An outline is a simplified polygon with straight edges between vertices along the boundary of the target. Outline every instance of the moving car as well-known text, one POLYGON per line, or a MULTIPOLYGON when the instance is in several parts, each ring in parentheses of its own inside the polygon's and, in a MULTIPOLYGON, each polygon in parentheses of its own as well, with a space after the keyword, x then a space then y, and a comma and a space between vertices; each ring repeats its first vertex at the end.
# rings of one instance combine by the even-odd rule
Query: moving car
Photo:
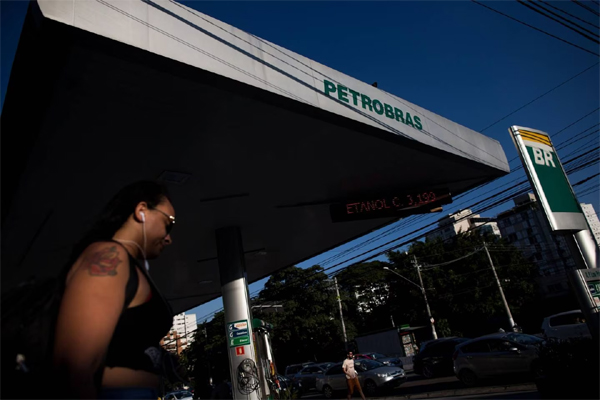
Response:
MULTIPOLYGON (((358 378, 364 393, 367 397, 374 396, 379 391, 383 389, 390 389, 398 386, 406 381, 406 375, 402 368, 391 366, 387 366, 379 361, 364 359, 355 360, 355 369, 358 373, 358 378)), ((316 389, 323 394, 325 398, 330 399, 334 396, 335 392, 347 391, 346 376, 342 368, 343 363, 340 362, 333 365, 322 375, 316 378, 316 389)))
POLYGON ((375 360, 387 365, 403 368, 403 364, 401 360, 397 357, 392 357, 381 353, 371 352, 365 352, 363 353, 355 354, 355 359, 368 359, 375 360))
POLYGON ((535 362, 539 357, 539 348, 544 340, 537 337, 525 334, 504 332, 487 335, 467 341, 456 346, 456 350, 453 356, 454 364, 454 373, 465 385, 470 386, 474 385, 478 379, 495 377, 507 375, 529 373, 535 375, 539 365, 535 362))
POLYGON ((585 317, 581 310, 573 310, 565 312, 552 315, 543 319, 541 328, 545 337, 563 340, 574 338, 591 338, 591 334, 585 321, 585 317))
POLYGON ((423 350, 413 357, 413 371, 417 374, 422 375, 427 378, 432 378, 438 376, 452 375, 454 373, 453 366, 453 356, 456 346, 469 340, 468 338, 448 337, 429 341, 425 347, 422 347, 423 350))

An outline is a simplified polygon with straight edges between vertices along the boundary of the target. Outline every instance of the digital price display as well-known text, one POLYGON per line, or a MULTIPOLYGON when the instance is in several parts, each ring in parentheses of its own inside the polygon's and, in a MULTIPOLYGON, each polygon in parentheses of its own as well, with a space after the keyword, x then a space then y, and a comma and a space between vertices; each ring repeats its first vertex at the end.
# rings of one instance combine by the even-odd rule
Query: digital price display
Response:
POLYGON ((436 189, 432 190, 428 190, 405 192, 399 191, 399 192, 386 195, 374 196, 367 197, 363 199, 331 204, 330 211, 332 222, 343 222, 367 219, 391 217, 404 217, 415 214, 422 214, 431 212, 442 205, 451 203, 452 199, 450 191, 446 189, 436 189))

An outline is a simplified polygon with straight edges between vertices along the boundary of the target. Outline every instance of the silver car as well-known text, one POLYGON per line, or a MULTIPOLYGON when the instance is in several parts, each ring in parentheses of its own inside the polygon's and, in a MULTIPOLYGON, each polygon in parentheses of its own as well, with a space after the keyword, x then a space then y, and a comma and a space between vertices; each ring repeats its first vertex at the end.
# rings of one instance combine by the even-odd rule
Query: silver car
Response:
MULTIPOLYGON (((358 373, 359 381, 366 396, 373 396, 381 389, 390 389, 398 386, 407 380, 403 368, 387 366, 380 362, 373 360, 362 359, 360 360, 355 360, 355 369, 358 373)), ((342 368, 343 363, 336 363, 329 368, 324 374, 317 377, 316 382, 316 389, 323 394, 325 398, 329 399, 333 397, 335 392, 347 390, 346 376, 342 368)))
POLYGON ((529 373, 535 374, 538 367, 536 361, 539 356, 539 347, 544 340, 534 336, 517 333, 496 333, 470 340, 456 346, 456 350, 453 356, 454 370, 455 375, 467 386, 473 386, 479 378, 488 378, 506 375, 529 373))

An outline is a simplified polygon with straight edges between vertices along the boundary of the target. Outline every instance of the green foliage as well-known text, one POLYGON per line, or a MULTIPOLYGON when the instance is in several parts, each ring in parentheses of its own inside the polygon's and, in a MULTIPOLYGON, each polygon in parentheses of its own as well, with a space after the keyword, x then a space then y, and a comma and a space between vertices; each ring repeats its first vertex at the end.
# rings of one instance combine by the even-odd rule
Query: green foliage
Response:
MULTIPOLYGON (((336 360, 344 355, 344 346, 335 289, 328 277, 320 266, 314 266, 306 269, 291 266, 272 275, 261 292, 256 303, 267 302, 272 302, 283 306, 281 312, 269 313, 254 312, 255 317, 260 318, 273 324, 274 328, 271 338, 277 366, 281 373, 283 367, 290 364, 308 361, 325 361, 336 360)), ((352 324, 346 324, 346 330, 354 331, 352 324)))
MULTIPOLYGON (((509 329, 507 316, 485 251, 478 251, 486 241, 513 316, 526 333, 537 333, 540 323, 538 309, 540 305, 536 283, 537 268, 525 259, 519 251, 494 236, 484 237, 473 233, 458 235, 451 243, 438 240, 413 243, 407 255, 403 252, 391 252, 387 254, 388 261, 377 261, 358 264, 341 271, 337 276, 347 335, 350 342, 358 335, 392 327, 392 317, 396 327, 402 324, 427 327, 429 322, 418 274, 412 260, 414 255, 422 266, 422 277, 439 336, 458 336, 473 337, 496 331, 500 328, 509 329), (439 267, 430 266, 462 258, 458 261, 439 267), (406 279, 384 269, 388 267, 406 279)), ((277 369, 283 374, 286 365, 310 361, 337 361, 343 359, 345 352, 337 299, 334 284, 321 267, 317 265, 306 269, 292 267, 281 270, 271 276, 254 304, 268 303, 281 305, 277 312, 267 313, 255 308, 253 316, 275 325, 271 337, 277 369)), ((198 391, 212 375, 214 383, 229 378, 228 352, 224 330, 224 313, 218 313, 212 321, 199 325, 195 341, 185 353, 190 376, 194 376, 198 391)), ((430 330, 425 328, 415 332, 420 340, 430 339, 430 330)))
MULTIPOLYGON (((407 254, 394 252, 387 255, 395 271, 418 283, 418 276, 411 259, 415 256, 420 264, 424 287, 426 288, 432 314, 445 335, 455 335, 473 337, 498 330, 499 328, 510 329, 506 312, 486 252, 482 250, 483 240, 488 244, 493 262, 514 319, 527 330, 539 330, 539 324, 528 324, 533 307, 539 300, 535 279, 538 270, 534 265, 523 258, 522 254, 504 241, 493 236, 483 238, 476 233, 457 235, 451 243, 438 240, 414 243, 407 254), (428 267, 457 259, 461 260, 437 267, 428 267)), ((396 305, 394 312, 417 323, 424 325, 428 324, 423 297, 417 288, 393 277, 391 300, 396 305), (417 310, 406 310, 407 305, 417 310)))

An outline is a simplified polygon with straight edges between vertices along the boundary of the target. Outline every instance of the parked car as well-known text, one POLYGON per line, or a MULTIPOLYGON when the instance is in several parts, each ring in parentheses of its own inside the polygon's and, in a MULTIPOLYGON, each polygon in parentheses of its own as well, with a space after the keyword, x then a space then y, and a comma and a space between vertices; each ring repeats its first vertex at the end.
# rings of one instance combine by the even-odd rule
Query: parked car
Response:
POLYGON ((546 338, 552 338, 562 340, 573 338, 591 338, 591 334, 587 325, 585 322, 585 317, 581 310, 573 310, 556 314, 544 318, 541 328, 543 333, 546 338))
POLYGON ((301 393, 302 389, 301 382, 295 382, 288 378, 282 375, 278 374, 276 376, 279 382, 279 386, 281 390, 287 392, 289 396, 280 396, 280 398, 294 398, 293 393, 301 393))
POLYGON ((289 379, 293 379, 294 375, 298 372, 303 368, 308 365, 315 364, 312 362, 304 362, 306 363, 297 364, 293 364, 286 367, 285 373, 284 375, 289 379))
POLYGON ((320 366, 316 364, 312 364, 302 368, 301 370, 296 373, 292 379, 292 381, 299 383, 301 387, 301 393, 304 393, 316 387, 316 380, 317 376, 322 375, 326 370, 320 366))
POLYGON ((456 346, 456 350, 453 356, 454 364, 454 373, 465 385, 470 386, 474 385, 478 379, 508 375, 528 373, 535 375, 539 364, 535 362, 539 356, 539 350, 543 340, 532 335, 502 332, 488 335, 467 341, 456 346))
POLYGON ((468 338, 450 337, 446 338, 442 338, 431 341, 419 353, 413 357, 413 371, 417 374, 422 375, 427 378, 432 378, 438 376, 452 375, 454 373, 453 366, 453 356, 456 346, 469 340, 468 338))
POLYGON ((387 365, 403 368, 403 364, 400 358, 396 357, 392 357, 381 353, 371 352, 365 352, 363 353, 355 354, 355 359, 368 359, 375 360, 387 365))
POLYGON ((191 392, 187 391, 174 391, 176 392, 171 392, 166 394, 163 398, 165 400, 193 400, 193 395, 191 392))
MULTIPOLYGON (((355 360, 355 369, 358 373, 359 382, 366 396, 373 396, 380 390, 394 388, 406 381, 406 375, 402 368, 391 366, 387 366, 379 361, 364 359, 355 360)), ((316 389, 323 394, 325 398, 331 399, 335 393, 347 390, 346 376, 342 368, 343 363, 335 363, 323 374, 316 378, 316 389)))
POLYGON ((314 364, 320 367, 325 371, 335 363, 332 362, 325 362, 316 364, 314 364))

